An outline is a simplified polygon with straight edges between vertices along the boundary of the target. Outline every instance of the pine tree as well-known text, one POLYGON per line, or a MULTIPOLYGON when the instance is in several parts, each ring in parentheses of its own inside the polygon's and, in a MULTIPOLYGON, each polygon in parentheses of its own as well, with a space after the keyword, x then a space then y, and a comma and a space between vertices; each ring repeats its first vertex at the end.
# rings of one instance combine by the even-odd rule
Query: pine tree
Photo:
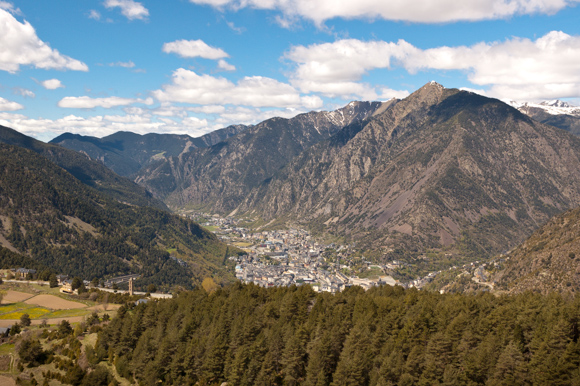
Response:
POLYGON ((501 386, 524 385, 528 384, 529 378, 524 358, 516 343, 510 341, 500 355, 490 381, 489 384, 495 386, 501 386))

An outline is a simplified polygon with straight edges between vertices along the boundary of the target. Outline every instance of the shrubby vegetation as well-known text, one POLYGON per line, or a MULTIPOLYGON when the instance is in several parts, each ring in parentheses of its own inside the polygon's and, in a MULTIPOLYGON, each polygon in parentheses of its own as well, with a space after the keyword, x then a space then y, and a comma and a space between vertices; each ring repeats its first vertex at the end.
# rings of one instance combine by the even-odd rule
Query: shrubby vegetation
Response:
POLYGON ((107 357, 107 353, 96 350, 92 345, 85 343, 84 348, 80 340, 88 333, 95 333, 101 330, 103 322, 109 321, 106 314, 101 320, 95 312, 83 322, 73 326, 65 319, 54 328, 48 329, 44 325, 42 330, 26 331, 16 345, 17 361, 20 374, 17 378, 17 384, 36 385, 42 381, 44 386, 50 384, 50 380, 54 379, 63 384, 89 386, 96 386, 119 385, 113 375, 101 362, 107 357), (42 366, 40 371, 31 371, 27 369, 42 366))
POLYGON ((100 332, 95 351, 105 353, 121 375, 144 385, 163 384, 186 385, 218 385, 224 382, 234 385, 412 385, 452 384, 457 385, 509 385, 514 384, 567 385, 580 383, 580 298, 552 294, 547 296, 533 293, 512 296, 439 294, 386 286, 365 291, 356 286, 336 295, 314 293, 309 286, 265 289, 252 285, 235 284, 209 293, 202 289, 182 293, 175 299, 123 307, 111 323, 100 332))

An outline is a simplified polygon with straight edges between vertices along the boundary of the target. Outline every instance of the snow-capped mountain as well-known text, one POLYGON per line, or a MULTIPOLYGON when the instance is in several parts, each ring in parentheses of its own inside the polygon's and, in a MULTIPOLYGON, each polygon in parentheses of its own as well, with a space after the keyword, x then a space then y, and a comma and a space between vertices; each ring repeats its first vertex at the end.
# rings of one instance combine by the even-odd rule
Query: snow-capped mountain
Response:
POLYGON ((554 115, 567 115, 576 116, 580 117, 580 107, 571 105, 569 103, 558 100, 553 100, 549 101, 545 101, 538 103, 527 102, 505 101, 508 104, 522 112, 530 116, 532 112, 537 113, 532 110, 539 109, 549 114, 554 115))
POLYGON ((558 100, 553 100, 537 103, 525 102, 503 101, 537 121, 554 126, 580 136, 580 107, 558 100))

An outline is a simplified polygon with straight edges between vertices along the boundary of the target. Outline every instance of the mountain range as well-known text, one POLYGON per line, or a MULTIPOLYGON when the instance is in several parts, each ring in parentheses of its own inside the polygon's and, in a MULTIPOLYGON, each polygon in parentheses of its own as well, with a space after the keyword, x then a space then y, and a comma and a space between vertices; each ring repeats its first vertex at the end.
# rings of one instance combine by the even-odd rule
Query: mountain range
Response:
MULTIPOLYGON (((449 89, 431 81, 405 99, 385 102, 353 102, 335 111, 302 114, 290 119, 274 118, 225 136, 223 141, 205 146, 184 145, 189 139, 163 136, 148 142, 142 137, 127 133, 119 133, 101 140, 79 136, 63 135, 53 141, 107 163, 115 154, 131 160, 117 167, 172 208, 192 207, 225 214, 250 215, 266 224, 279 223, 295 224, 350 242, 355 241, 365 248, 382 251, 381 255, 387 259, 416 257, 433 248, 470 258, 487 257, 513 247, 554 215, 580 204, 580 143, 571 124, 565 128, 568 132, 538 121, 535 105, 513 105, 465 91, 449 89)), ((558 111, 567 113, 553 116, 576 118, 574 108, 557 101, 542 104, 544 115, 558 111)))
POLYGON ((580 107, 574 106, 559 100, 555 100, 551 101, 545 101, 537 103, 506 101, 508 104, 525 114, 540 122, 554 126, 570 132, 576 135, 580 135, 580 107))
POLYGON ((244 125, 233 125, 222 129, 214 131, 198 138, 194 138, 188 135, 166 134, 157 134, 153 133, 142 135, 129 132, 120 132, 101 138, 68 133, 63 134, 55 138, 50 142, 82 153, 92 159, 100 162, 121 176, 128 177, 133 175, 146 166, 169 157, 176 157, 192 149, 212 146, 248 128, 244 125))

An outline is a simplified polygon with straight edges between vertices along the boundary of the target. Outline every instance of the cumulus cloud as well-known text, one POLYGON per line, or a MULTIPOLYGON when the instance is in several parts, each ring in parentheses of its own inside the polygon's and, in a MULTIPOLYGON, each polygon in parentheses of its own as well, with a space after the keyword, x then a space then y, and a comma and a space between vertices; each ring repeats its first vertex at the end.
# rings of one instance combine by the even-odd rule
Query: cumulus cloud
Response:
POLYGON ((146 20, 149 15, 149 10, 140 3, 133 0, 106 0, 103 5, 107 8, 113 8, 117 7, 121 9, 121 13, 130 20, 134 20, 137 19, 142 20, 146 20))
MULTIPOLYGON (((327 96, 348 98, 357 97, 364 99, 376 99, 380 96, 372 86, 357 82, 371 70, 377 69, 390 68, 393 59, 402 59, 411 53, 418 50, 404 40, 400 40, 396 43, 380 41, 362 41, 354 39, 345 39, 331 43, 315 44, 307 47, 303 46, 292 47, 284 56, 298 65, 291 77, 291 84, 306 93, 311 92, 321 93, 327 96)), ((408 91, 395 91, 391 90, 386 93, 395 96, 408 96, 408 91)))
POLYGON ((218 62, 218 68, 223 70, 226 71, 235 71, 236 69, 236 67, 235 66, 230 64, 226 61, 222 59, 221 58, 218 62))
POLYGON ((245 77, 236 84, 222 77, 215 77, 208 75, 199 75, 192 71, 181 68, 174 71, 171 84, 164 85, 162 90, 153 91, 155 98, 162 102, 176 102, 196 104, 224 105, 228 104, 258 107, 304 107, 312 109, 322 106, 322 100, 316 96, 302 96, 295 88, 288 84, 280 82, 274 79, 259 76, 245 77))
POLYGON ((404 66, 411 72, 428 69, 447 70, 462 70, 468 72, 468 78, 473 84, 490 87, 488 95, 501 98, 524 98, 530 100, 534 99, 575 97, 580 96, 580 73, 577 66, 580 61, 580 36, 571 36, 560 31, 552 31, 534 41, 517 37, 501 42, 476 44, 472 46, 450 47, 441 47, 424 50, 418 50, 404 59, 404 66))
POLYGON ((40 82, 43 87, 49 90, 52 90, 65 87, 61 82, 60 80, 56 79, 51 79, 47 80, 40 82))
POLYGON ((219 114, 223 113, 227 110, 224 106, 216 105, 204 105, 206 106, 189 107, 188 110, 194 112, 198 113, 211 114, 219 114))
POLYGON ((42 140, 47 141, 65 132, 95 136, 104 136, 119 131, 129 131, 142 134, 152 132, 163 133, 186 134, 196 137, 233 124, 254 124, 275 116, 280 117, 290 118, 307 111, 301 108, 263 108, 236 106, 225 106, 213 105, 192 107, 188 106, 175 106, 165 102, 161 107, 144 107, 128 106, 124 108, 125 115, 118 115, 114 114, 85 117, 71 115, 58 119, 33 119, 21 114, 0 111, 0 124, 17 130, 42 140))
POLYGON ((202 58, 215 60, 228 57, 230 56, 222 49, 211 47, 201 40, 178 40, 173 42, 165 43, 162 48, 163 52, 168 53, 174 53, 182 57, 187 58, 200 57, 202 58))
POLYGON ((544 14, 553 14, 567 7, 576 5, 578 0, 484 0, 468 1, 442 0, 434 1, 430 0, 400 1, 367 0, 350 1, 346 0, 197 0, 189 0, 193 3, 209 5, 220 9, 229 8, 235 10, 246 7, 279 11, 285 16, 277 18, 282 21, 287 21, 297 17, 308 19, 319 25, 325 21, 334 18, 357 19, 378 19, 402 21, 425 23, 436 23, 460 21, 470 21, 508 18, 517 15, 544 14))
POLYGON ((11 73, 17 72, 21 65, 30 65, 42 69, 72 70, 83 71, 88 71, 87 65, 76 59, 63 55, 38 38, 34 29, 29 23, 25 21, 21 23, 11 14, 4 9, 0 9, 0 70, 7 71, 11 73))
POLYGON ((114 96, 115 97, 99 98, 93 98, 86 96, 79 97, 65 97, 58 102, 58 106, 62 108, 71 108, 90 109, 98 107, 107 108, 111 108, 121 106, 125 106, 137 103, 149 105, 153 104, 153 100, 150 98, 144 99, 123 98, 114 96))
POLYGON ((332 97, 356 94, 368 100, 373 94, 398 97, 404 96, 406 91, 387 90, 381 91, 360 81, 370 70, 402 67, 411 73, 436 70, 450 71, 457 70, 465 72, 470 82, 479 86, 487 86, 489 90, 478 90, 494 97, 531 100, 576 97, 580 96, 580 73, 577 66, 580 61, 580 36, 572 36, 559 31, 553 31, 535 40, 515 37, 501 42, 482 42, 471 46, 443 47, 420 49, 403 40, 396 42, 345 40, 315 45, 294 47, 284 56, 295 64, 290 83, 304 92, 317 92, 332 97))
POLYGON ((0 111, 13 111, 20 110, 24 108, 21 104, 11 101, 4 99, 5 98, 0 97, 0 111))

